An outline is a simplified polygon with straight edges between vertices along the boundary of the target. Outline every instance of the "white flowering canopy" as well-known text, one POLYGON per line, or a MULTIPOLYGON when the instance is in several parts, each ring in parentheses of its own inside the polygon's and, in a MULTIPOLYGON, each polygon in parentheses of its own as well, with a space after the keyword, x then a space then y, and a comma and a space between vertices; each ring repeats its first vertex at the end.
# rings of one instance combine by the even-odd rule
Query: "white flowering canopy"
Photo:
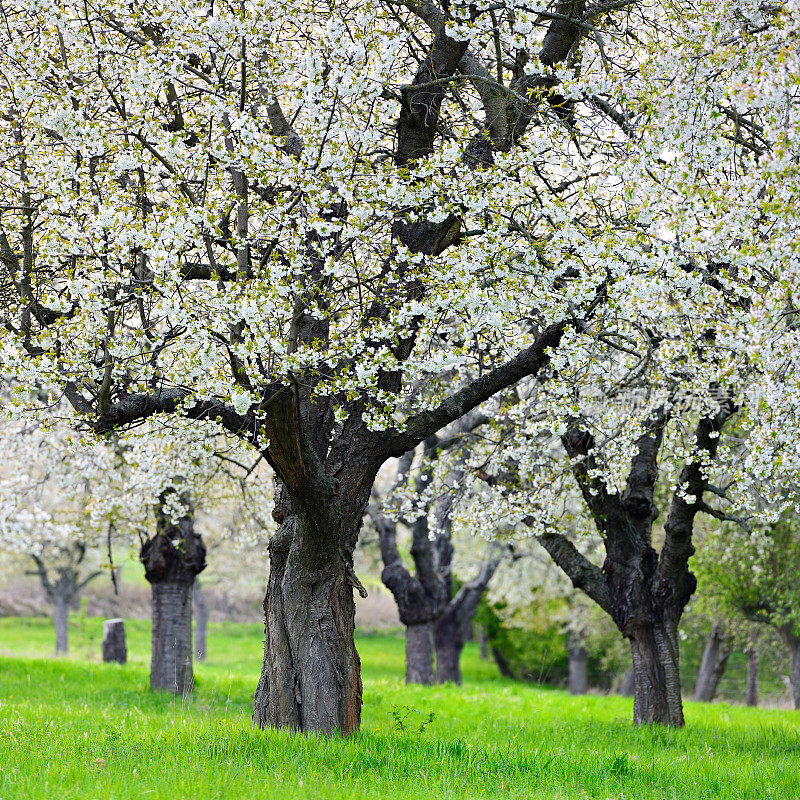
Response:
POLYGON ((156 436, 140 429, 108 441, 82 437, 65 423, 51 424, 3 419, 0 423, 0 446, 6 458, 0 476, 0 550, 17 555, 35 555, 53 568, 76 547, 103 552, 99 560, 104 563, 112 543, 133 547, 153 533, 155 505, 178 517, 184 511, 181 498, 187 491, 197 512, 206 517, 203 528, 211 542, 235 548, 264 542, 269 531, 262 528, 263 521, 240 511, 248 502, 265 506, 271 497, 271 475, 249 474, 244 445, 227 442, 218 434, 176 422, 168 432, 162 427, 156 436), (237 466, 231 470, 220 469, 225 463, 237 466))
POLYGON ((783 466, 797 473, 798 327, 793 325, 797 284, 799 13, 798 3, 645 1, 429 3, 425 0, 361 0, 330 3, 246 0, 235 8, 197 0, 42 2, 5 7, 0 43, 0 243, 4 273, 2 357, 21 383, 66 393, 80 412, 109 416, 109 427, 147 416, 130 398, 158 398, 148 410, 205 409, 230 427, 261 419, 279 387, 302 383, 315 399, 328 398, 339 421, 357 398, 371 428, 399 427, 410 412, 438 403, 462 377, 473 377, 520 352, 551 324, 562 326, 551 360, 547 402, 555 428, 583 397, 602 396, 646 383, 649 395, 636 414, 624 402, 603 404, 598 416, 604 429, 631 428, 677 395, 707 398, 711 386, 754 397, 748 470, 766 479, 780 447, 783 466), (559 52, 558 21, 571 30, 566 52, 559 52), (435 130, 424 129, 430 109, 436 110, 435 130), (414 232, 420 219, 427 224, 424 242, 414 232))

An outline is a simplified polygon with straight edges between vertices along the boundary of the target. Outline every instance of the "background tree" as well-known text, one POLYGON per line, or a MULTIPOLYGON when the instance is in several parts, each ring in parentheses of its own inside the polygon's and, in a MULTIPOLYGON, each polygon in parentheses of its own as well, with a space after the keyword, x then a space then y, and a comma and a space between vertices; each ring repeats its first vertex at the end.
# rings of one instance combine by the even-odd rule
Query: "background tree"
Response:
POLYGON ((56 654, 68 653, 68 615, 84 587, 103 573, 103 566, 108 568, 106 548, 115 536, 112 520, 92 513, 93 490, 97 488, 96 475, 107 467, 107 454, 100 447, 88 452, 80 449, 76 436, 62 427, 43 430, 40 425, 0 420, 0 443, 6 459, 0 477, 0 549, 33 560, 35 569, 29 573, 37 576, 48 600, 52 604, 56 654))
POLYGON ((200 530, 201 525, 217 550, 234 546, 237 539, 223 523, 235 508, 248 501, 266 502, 272 493, 266 489, 273 476, 258 469, 260 462, 248 463, 247 448, 235 441, 229 441, 213 427, 194 426, 179 422, 156 438, 140 430, 126 437, 118 450, 117 483, 106 488, 107 493, 124 492, 139 508, 139 522, 129 521, 139 537, 139 556, 151 587, 151 689, 186 694, 193 689, 193 596, 197 577, 206 567, 206 544, 200 530))
POLYGON ((762 524, 749 529, 733 524, 722 525, 709 538, 708 546, 698 557, 698 571, 707 586, 707 590, 719 603, 752 621, 771 627, 779 634, 787 649, 790 657, 789 683, 795 708, 800 708, 800 529, 794 508, 783 512, 775 522, 762 524))
POLYGON ((466 438, 486 418, 472 415, 442 434, 428 437, 422 446, 418 465, 414 468, 414 452, 410 451, 398 460, 395 482, 382 500, 375 489, 368 511, 378 535, 383 565, 381 579, 394 596, 401 620, 406 627, 406 679, 408 683, 461 682, 459 663, 465 640, 465 631, 474 618, 481 598, 506 552, 502 545, 489 546, 484 558, 474 569, 475 574, 455 591, 453 580, 454 537, 453 532, 454 505, 458 502, 457 486, 463 476, 460 463, 466 438), (398 548, 398 517, 402 518, 411 530, 410 554, 414 564, 414 575, 407 567, 398 548), (448 451, 454 456, 445 465, 439 456, 448 451), (441 473, 436 482, 434 472, 438 465, 441 473))

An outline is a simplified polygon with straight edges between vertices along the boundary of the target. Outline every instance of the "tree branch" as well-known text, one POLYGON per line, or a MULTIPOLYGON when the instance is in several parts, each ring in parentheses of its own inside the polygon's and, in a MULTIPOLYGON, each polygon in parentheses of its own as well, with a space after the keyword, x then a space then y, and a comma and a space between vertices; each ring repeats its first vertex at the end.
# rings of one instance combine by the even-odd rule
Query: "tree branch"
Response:
MULTIPOLYGON (((610 594, 602 570, 586 558, 567 537, 554 531, 550 531, 536 536, 536 540, 546 550, 557 565, 568 577, 574 587, 584 592, 595 602, 608 613, 612 615, 612 608, 610 594)), ((530 526, 530 522, 526 519, 526 523, 530 526)))
POLYGON ((475 408, 500 391, 511 386, 523 378, 536 375, 549 359, 548 351, 558 345, 569 323, 564 321, 548 325, 535 342, 511 360, 478 378, 445 400, 436 408, 418 413, 408 419, 402 432, 389 430, 385 433, 383 448, 386 457, 401 455, 431 435, 475 408))
POLYGON ((694 520, 697 513, 702 510, 703 496, 708 486, 701 457, 702 452, 710 460, 715 457, 719 444, 721 430, 737 409, 732 399, 728 398, 721 401, 715 415, 702 417, 697 425, 695 437, 695 448, 698 455, 685 465, 681 472, 678 483, 673 495, 669 514, 664 527, 665 537, 653 583, 666 592, 669 587, 681 585, 682 576, 688 575, 688 560, 694 552, 692 541, 694 520))

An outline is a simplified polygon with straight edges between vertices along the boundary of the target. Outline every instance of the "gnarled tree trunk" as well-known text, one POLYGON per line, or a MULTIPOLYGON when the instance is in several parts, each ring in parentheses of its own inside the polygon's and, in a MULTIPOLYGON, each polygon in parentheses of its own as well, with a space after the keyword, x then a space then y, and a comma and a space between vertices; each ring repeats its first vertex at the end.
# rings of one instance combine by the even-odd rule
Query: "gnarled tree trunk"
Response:
MULTIPOLYGON (((448 599, 448 586, 439 574, 437 553, 430 543, 427 513, 417 518, 412 525, 412 541, 411 552, 416 574, 412 574, 403 561, 397 545, 397 524, 378 510, 377 505, 370 505, 369 512, 378 533, 383 565, 381 580, 393 595, 406 633, 406 666, 405 675, 407 683, 431 684, 435 681, 434 658, 434 627, 448 599)), ((402 485, 408 478, 413 458, 413 451, 405 454, 398 462, 398 474, 396 486, 402 485)), ((426 461, 416 483, 417 492, 423 492, 431 481, 431 466, 426 461)), ((424 459, 433 459, 439 439, 434 436, 425 441, 424 459)))
POLYGON ((270 572, 264 607, 266 617, 264 663, 256 694, 253 720, 256 727, 283 728, 326 735, 354 732, 359 728, 362 693, 359 657, 354 643, 355 615, 352 566, 344 552, 330 551, 326 545, 336 545, 337 537, 321 542, 303 532, 303 525, 295 515, 285 517, 269 544, 270 572))
POLYGON ((747 706, 754 707, 758 706, 759 684, 759 655, 758 650, 752 646, 747 649, 747 663, 746 686, 745 701, 747 706))
MULTIPOLYGON (((460 658, 467 638, 466 633, 471 627, 481 599, 500 563, 508 552, 506 547, 491 543, 486 557, 477 576, 463 585, 447 604, 436 626, 436 645, 437 679, 440 683, 449 682, 460 684, 462 679, 460 668, 460 658)), ((452 560, 453 548, 450 539, 451 520, 448 506, 447 517, 447 538, 440 543, 440 563, 447 566, 443 578, 449 595, 452 591, 450 565, 452 560)))
POLYGON ((151 585, 151 657, 150 684, 151 690, 164 690, 179 694, 190 693, 193 688, 192 648, 192 591, 195 578, 205 567, 205 547, 200 536, 194 530, 193 508, 187 495, 181 497, 184 513, 176 523, 165 509, 165 502, 172 489, 162 496, 160 506, 156 509, 157 527, 156 535, 143 544, 140 557, 145 569, 145 576, 151 585))
POLYGON ((195 657, 197 661, 205 661, 206 658, 207 638, 208 609, 206 600, 199 577, 195 577, 194 587, 193 591, 195 608, 195 657))
POLYGON ((698 672, 694 695, 695 701, 711 702, 716 695, 720 680, 725 670, 731 651, 730 642, 721 624, 715 623, 708 635, 698 672))
MULTIPOLYGON (((702 496, 710 488, 700 458, 693 458, 685 463, 675 487, 664 529, 664 541, 660 554, 653 547, 652 525, 659 512, 654 501, 654 490, 658 476, 658 456, 669 415, 664 408, 653 410, 638 438, 624 490, 612 492, 599 475, 593 435, 573 420, 561 441, 571 460, 571 469, 603 540, 606 556, 602 570, 582 554, 568 538, 554 530, 539 534, 535 537, 572 581, 611 616, 621 633, 630 640, 634 675, 634 721, 638 724, 661 724, 680 727, 684 724, 679 669, 678 622, 697 585, 688 565, 694 550, 692 539, 695 516, 705 509, 702 496)), ((723 399, 715 414, 700 418, 695 431, 695 446, 712 460, 716 456, 720 432, 736 409, 731 399, 723 399)))
POLYGON ((634 723, 639 724, 660 724, 682 727, 684 722, 680 682, 677 625, 672 622, 659 625, 640 625, 630 637, 634 677, 634 723))

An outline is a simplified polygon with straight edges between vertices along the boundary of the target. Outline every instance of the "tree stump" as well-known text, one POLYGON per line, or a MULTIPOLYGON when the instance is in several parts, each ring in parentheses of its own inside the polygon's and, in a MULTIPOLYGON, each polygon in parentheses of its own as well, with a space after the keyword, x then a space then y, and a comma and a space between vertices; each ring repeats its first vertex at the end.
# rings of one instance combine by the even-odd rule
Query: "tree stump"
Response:
POLYGON ((105 620, 103 624, 103 631, 102 652, 103 662, 114 662, 122 664, 126 663, 127 659, 127 652, 124 619, 118 618, 115 619, 105 620))

